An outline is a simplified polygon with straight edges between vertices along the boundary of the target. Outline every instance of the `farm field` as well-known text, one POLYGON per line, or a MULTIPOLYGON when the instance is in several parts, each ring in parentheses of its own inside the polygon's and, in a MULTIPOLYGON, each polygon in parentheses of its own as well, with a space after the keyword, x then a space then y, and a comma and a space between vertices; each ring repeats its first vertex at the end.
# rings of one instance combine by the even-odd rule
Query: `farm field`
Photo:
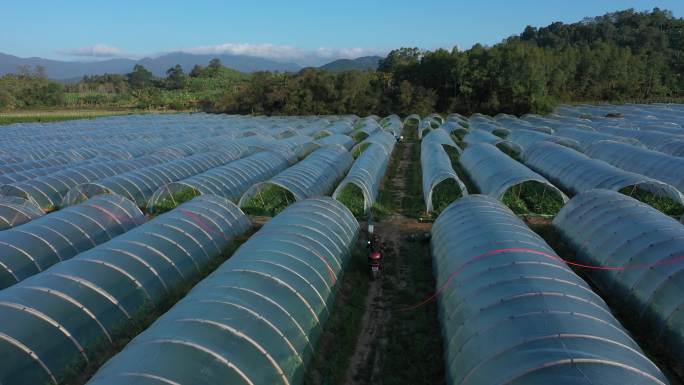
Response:
POLYGON ((560 105, 547 115, 436 114, 380 117, 375 115, 259 116, 189 113, 101 116, 84 112, 81 120, 11 124, 1 127, 0 167, 0 385, 45 384, 295 384, 318 385, 357 384, 683 384, 684 374, 684 121, 684 104, 560 105), (382 242, 380 276, 369 274, 369 226, 382 242))
POLYGON ((124 115, 142 112, 134 110, 78 110, 66 109, 64 110, 37 110, 9 112, 0 112, 0 125, 5 125, 17 123, 31 123, 35 122, 44 123, 84 119, 90 119, 109 116, 120 115, 124 115))

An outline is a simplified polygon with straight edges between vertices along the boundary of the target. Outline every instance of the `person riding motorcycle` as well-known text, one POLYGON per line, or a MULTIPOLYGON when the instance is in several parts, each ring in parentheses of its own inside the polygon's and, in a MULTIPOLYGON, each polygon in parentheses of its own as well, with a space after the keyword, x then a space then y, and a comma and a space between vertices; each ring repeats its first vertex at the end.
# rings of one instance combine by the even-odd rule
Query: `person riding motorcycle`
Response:
POLYGON ((370 272, 371 278, 376 279, 380 274, 380 269, 382 256, 383 246, 379 236, 374 233, 368 242, 369 255, 368 253, 368 263, 370 268, 370 272))

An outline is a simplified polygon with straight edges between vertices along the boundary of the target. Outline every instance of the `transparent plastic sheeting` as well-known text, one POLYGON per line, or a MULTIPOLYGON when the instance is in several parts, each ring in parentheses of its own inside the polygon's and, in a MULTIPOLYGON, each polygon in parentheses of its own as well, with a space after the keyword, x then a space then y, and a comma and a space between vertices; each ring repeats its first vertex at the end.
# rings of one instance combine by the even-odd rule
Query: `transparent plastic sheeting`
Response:
POLYGON ((684 135, 674 135, 666 133, 651 131, 646 131, 614 127, 602 126, 598 128, 600 132, 609 134, 624 138, 630 138, 636 140, 646 146, 647 148, 654 149, 658 148, 674 140, 684 140, 684 135))
POLYGON ((81 159, 78 157, 70 156, 66 154, 57 154, 47 159, 32 160, 16 163, 0 163, 0 175, 7 174, 36 169, 59 166, 67 166, 71 163, 81 159))
POLYGON ((542 141, 547 141, 559 144, 579 151, 583 151, 581 145, 576 140, 569 138, 559 137, 537 131, 522 129, 512 130, 507 139, 519 145, 525 150, 535 143, 542 141))
MULTIPOLYGON (((457 184, 461 191, 462 196, 468 194, 466 187, 453 169, 450 158, 439 141, 428 140, 427 135, 425 139, 421 144, 422 190, 427 213, 432 212, 433 208, 432 196, 435 187, 446 180, 451 179, 457 184)), ((429 136, 439 130, 434 130, 429 136)))
POLYGON ((0 231, 20 225, 30 221, 45 214, 44 213, 39 206, 30 201, 16 197, 8 197, 0 196, 0 231))
POLYGON ((323 147, 334 146, 339 146, 343 147, 348 150, 352 148, 355 143, 353 139, 346 135, 337 134, 335 135, 330 135, 323 138, 315 141, 315 143, 323 147))
POLYGON ((269 179, 289 167, 289 160, 278 153, 263 151, 225 165, 213 168, 205 172, 177 182, 170 183, 158 189, 149 200, 148 209, 153 208, 163 202, 169 200, 174 201, 176 194, 188 191, 196 195, 212 194, 226 198, 236 203, 245 191, 254 184, 269 179))
POLYGON ((671 155, 680 157, 684 157, 684 139, 680 140, 673 140, 655 147, 654 149, 661 152, 671 155))
MULTIPOLYGON (((434 223, 431 240, 433 263, 438 288, 442 290, 438 297, 439 315, 442 330, 447 368, 447 382, 451 384, 485 385, 500 384, 541 385, 560 384, 644 385, 667 384, 667 379, 645 355, 613 316, 605 303, 590 287, 556 256, 555 252, 511 211, 493 198, 481 195, 471 195, 457 201, 444 210, 434 223)), ((592 234, 605 235, 606 231, 596 231, 592 234)), ((585 229, 589 223, 573 227, 585 229)))
POLYGON ((251 187, 241 198, 239 203, 241 207, 267 187, 272 186, 278 186, 290 192, 297 201, 311 197, 327 195, 333 190, 337 183, 343 178, 353 162, 351 154, 345 149, 339 146, 319 148, 303 160, 267 181, 258 183, 251 187))
POLYGON ((399 138, 401 136, 403 129, 403 123, 398 115, 393 114, 384 118, 379 122, 382 127, 382 129, 392 134, 395 138, 399 138))
POLYGON ((411 124, 411 123, 415 124, 419 124, 421 117, 417 114, 412 114, 405 117, 403 123, 406 124, 411 124))
POLYGON ((35 179, 27 180, 14 184, 0 186, 0 194, 10 196, 16 196, 33 201, 45 211, 49 211, 59 207, 65 195, 75 186, 124 173, 135 169, 159 164, 172 158, 170 155, 152 155, 130 160, 110 161, 98 162, 66 169, 39 177, 35 179))
POLYGON ((338 186, 331 197, 336 199, 346 186, 350 184, 356 185, 362 192, 364 199, 364 212, 367 214, 377 198, 379 187, 386 170, 392 150, 388 153, 386 148, 382 144, 373 143, 356 159, 347 175, 338 186))
POLYGON ((654 151, 618 142, 610 141, 600 141, 589 147, 586 152, 587 155, 593 158, 602 160, 622 169, 650 177, 667 183, 677 188, 679 191, 684 193, 684 159, 654 151))
POLYGON ((595 188, 600 188, 618 191, 627 187, 637 187, 659 196, 669 197, 677 202, 684 204, 684 197, 676 188, 664 182, 618 168, 604 161, 590 158, 583 154, 569 148, 550 142, 538 142, 531 146, 523 154, 523 162, 532 169, 546 176, 554 183, 574 195, 595 188))
POLYGON ((447 131, 441 128, 433 130, 426 134, 422 141, 423 143, 428 142, 434 142, 441 145, 447 145, 455 149, 460 154, 462 151, 460 147, 456 144, 447 131))
MULTIPOLYGON (((7 385, 40 384, 57 383, 72 365, 95 359, 98 344, 106 344, 116 340, 122 329, 132 326, 136 318, 190 280, 226 249, 236 235, 241 234, 251 226, 247 218, 234 204, 223 198, 205 194, 126 233, 0 292, 0 355, 3 359, 0 369, 0 383, 7 385)), ((144 361, 148 364, 153 363, 148 356, 144 361)))
POLYGON ((42 216, 28 223, 0 232, 0 290, 45 270, 55 264, 94 247, 130 230, 144 221, 144 216, 134 203, 122 197, 111 195, 101 195, 75 206, 42 216))
POLYGON ((63 206, 72 205, 99 194, 107 193, 120 195, 132 200, 141 207, 145 206, 148 200, 155 191, 166 184, 187 178, 205 171, 213 167, 219 166, 238 159, 246 152, 246 147, 235 145, 219 151, 211 151, 182 158, 158 165, 135 170, 93 182, 77 185, 66 194, 62 203, 63 206))
POLYGON ((592 131, 563 127, 557 127, 554 131, 554 135, 573 139, 580 143, 581 149, 585 149, 595 142, 602 140, 613 140, 632 144, 637 146, 641 146, 641 143, 637 139, 621 137, 601 132, 592 131))
POLYGON ((469 145, 473 144, 486 143, 496 146, 502 146, 507 149, 517 154, 521 153, 523 149, 519 144, 501 138, 487 131, 476 129, 471 130, 464 136, 463 141, 469 145))
POLYGON ((542 176, 531 170, 504 153, 494 146, 486 143, 469 144, 459 159, 460 163, 475 184, 482 193, 500 200, 510 188, 525 182, 537 182, 547 187, 550 193, 556 193, 565 203, 568 199, 561 191, 542 176))
POLYGON ((674 362, 680 363, 684 354, 684 297, 681 292, 684 285, 684 262, 681 258, 684 253, 684 226, 649 206, 626 196, 605 190, 592 190, 575 197, 559 213, 553 223, 561 235, 576 252, 577 262, 603 267, 618 268, 614 270, 592 270, 587 273, 589 277, 601 291, 614 300, 620 306, 624 305, 640 326, 639 331, 656 346, 664 347, 674 362))
POLYGON ((391 134, 386 132, 381 131, 375 133, 364 140, 358 144, 350 151, 354 154, 358 151, 365 146, 368 146, 374 144, 380 145, 389 156, 392 152, 396 143, 395 137, 391 134))
POLYGON ((346 207, 330 198, 316 198, 295 203, 268 222, 211 275, 202 281, 184 298, 102 367, 90 381, 88 385, 153 384, 231 385, 244 384, 300 384, 335 299, 338 282, 348 262, 359 228, 358 224, 346 207))
POLYGON ((422 139, 424 135, 425 135, 430 132, 433 128, 432 124, 432 120, 428 118, 423 118, 419 123, 417 127, 417 135, 418 139, 422 139))

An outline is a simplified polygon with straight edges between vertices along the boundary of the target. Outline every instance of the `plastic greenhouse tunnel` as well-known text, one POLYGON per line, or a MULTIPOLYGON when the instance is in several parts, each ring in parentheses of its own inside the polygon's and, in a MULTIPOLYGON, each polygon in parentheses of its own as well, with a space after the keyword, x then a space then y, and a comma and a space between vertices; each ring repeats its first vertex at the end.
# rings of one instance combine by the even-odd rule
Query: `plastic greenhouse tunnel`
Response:
POLYGON ((523 155, 523 162, 532 169, 548 177, 551 181, 570 193, 574 195, 596 188, 618 191, 644 201, 669 214, 681 216, 684 198, 681 192, 671 185, 659 180, 624 170, 598 159, 593 159, 572 149, 550 142, 538 142, 530 147, 523 155))
POLYGON ((66 169, 34 179, 26 180, 21 182, 0 187, 0 195, 15 196, 32 201, 39 205, 43 211, 49 212, 59 207, 68 191, 77 185, 91 182, 127 172, 137 168, 146 167, 162 163, 172 157, 169 155, 152 155, 130 160, 122 160, 97 162, 66 169))
POLYGON ((396 143, 396 138, 391 134, 383 131, 379 131, 372 135, 363 141, 354 146, 351 151, 351 152, 355 158, 362 154, 364 150, 373 144, 377 144, 383 147, 385 151, 389 154, 392 152, 396 143))
POLYGON ((556 143, 573 149, 579 151, 583 151, 580 145, 576 140, 552 135, 537 131, 522 129, 516 129, 511 132, 507 139, 521 146, 524 151, 532 145, 540 141, 547 141, 556 143))
POLYGON ((145 207, 150 197, 163 185, 190 177, 208 170, 208 169, 226 164, 242 157, 247 151, 244 146, 234 144, 221 150, 214 150, 170 161, 162 164, 135 170, 93 182, 78 185, 71 189, 65 197, 63 202, 63 206, 75 204, 98 194, 107 193, 120 195, 132 200, 141 207, 145 207))
POLYGON ((205 194, 110 241, 74 257, 0 292, 0 356, 3 360, 0 366, 0 383, 5 385, 44 384, 59 384, 67 373, 97 358, 99 346, 115 343, 119 337, 180 286, 190 284, 231 244, 235 236, 242 234, 250 228, 249 220, 234 204, 225 199, 205 194))
POLYGON ((164 212, 198 195, 211 194, 223 197, 236 203, 247 189, 257 183, 268 179, 289 167, 289 159, 279 153, 267 151, 262 151, 244 158, 209 170, 203 173, 175 182, 164 185, 155 192, 149 200, 147 208, 149 212, 164 212))
POLYGON ((624 170, 630 171, 656 179, 676 187, 679 191, 684 193, 684 158, 664 154, 660 152, 633 146, 623 143, 611 141, 601 141, 596 143, 588 148, 586 154, 593 158, 602 160, 624 170))
POLYGON ((501 200, 518 214, 525 214, 529 213, 553 215, 560 209, 567 200, 567 196, 545 178, 502 152, 496 147, 487 143, 470 144, 459 158, 460 164, 479 190, 482 193, 501 200))
POLYGON ((260 182, 249 188, 240 199, 239 206, 244 209, 250 214, 256 214, 275 215, 290 204, 310 197, 323 196, 330 194, 352 165, 353 160, 351 155, 344 147, 334 146, 321 148, 313 152, 303 160, 280 173, 266 182, 260 182))
POLYGON ((44 213, 39 206, 30 201, 16 197, 8 197, 0 196, 0 231, 8 229, 28 222, 45 214, 44 213))
POLYGON ((355 161, 346 177, 341 182, 333 193, 332 197, 344 203, 352 212, 355 216, 361 216, 369 212, 377 197, 380 184, 387 168, 393 146, 389 153, 383 145, 376 143, 372 143, 355 161), (363 204, 359 204, 362 200, 363 204))
POLYGON ((500 384, 523 385, 578 384, 595 385, 645 385, 668 384, 666 377, 646 356, 614 317, 602 299, 556 255, 544 240, 527 227, 512 211, 493 198, 481 195, 470 195, 455 202, 445 209, 434 223, 431 240, 434 269, 439 290, 438 302, 447 368, 447 382, 451 384, 485 385, 500 384))
POLYGON ((275 384, 294 385, 302 383, 304 372, 311 359, 334 300, 339 281, 347 265, 358 234, 359 225, 349 211, 340 203, 329 198, 314 198, 293 204, 268 222, 211 275, 202 281, 184 298, 146 330, 128 344, 125 349, 104 365, 87 384, 96 385, 131 383, 144 384, 187 384, 200 385, 275 384))
POLYGON ((0 289, 3 289, 45 270, 57 263, 94 247, 130 230, 144 222, 145 218, 136 205, 127 199, 112 195, 101 195, 78 205, 54 212, 40 217, 20 226, 0 232, 0 289))
POLYGON ((437 129, 426 136, 421 145, 422 191, 427 213, 432 213, 435 209, 439 212, 453 201, 463 196, 468 194, 467 188, 454 170, 449 156, 440 142, 428 139, 440 129, 437 129))
POLYGON ((618 193, 606 190, 590 190, 572 199, 554 220, 553 224, 571 247, 575 249, 577 262, 606 268, 611 270, 591 270, 588 275, 598 288, 618 306, 627 309, 645 339, 667 354, 680 375, 684 375, 684 369, 681 364, 684 353, 684 298, 681 293, 684 282, 684 225, 647 205, 618 193))

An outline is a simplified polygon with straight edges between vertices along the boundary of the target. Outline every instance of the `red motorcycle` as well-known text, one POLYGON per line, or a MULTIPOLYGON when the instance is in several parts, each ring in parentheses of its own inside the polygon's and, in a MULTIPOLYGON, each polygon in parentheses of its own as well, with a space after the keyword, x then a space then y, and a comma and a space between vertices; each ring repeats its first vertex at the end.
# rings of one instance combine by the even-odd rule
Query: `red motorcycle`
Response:
POLYGON ((381 274, 382 248, 381 240, 375 234, 368 242, 369 254, 368 259, 370 279, 375 280, 379 278, 381 274))

